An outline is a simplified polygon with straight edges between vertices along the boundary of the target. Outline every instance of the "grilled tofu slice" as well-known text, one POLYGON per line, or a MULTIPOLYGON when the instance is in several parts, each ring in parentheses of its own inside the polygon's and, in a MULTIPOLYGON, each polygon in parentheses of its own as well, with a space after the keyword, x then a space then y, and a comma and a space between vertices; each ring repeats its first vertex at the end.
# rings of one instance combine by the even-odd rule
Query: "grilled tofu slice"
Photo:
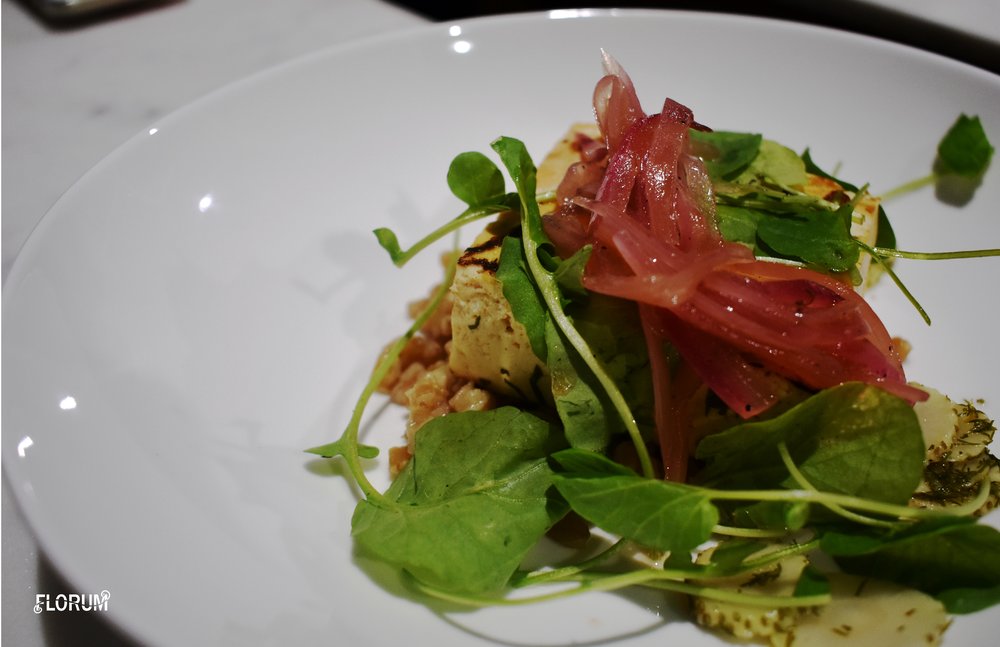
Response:
POLYGON ((452 320, 452 338, 448 366, 454 374, 466 378, 498 395, 524 400, 540 400, 538 394, 549 392, 546 366, 534 356, 524 327, 515 319, 496 276, 503 237, 519 222, 509 213, 487 227, 460 258, 451 290, 453 299, 452 320))

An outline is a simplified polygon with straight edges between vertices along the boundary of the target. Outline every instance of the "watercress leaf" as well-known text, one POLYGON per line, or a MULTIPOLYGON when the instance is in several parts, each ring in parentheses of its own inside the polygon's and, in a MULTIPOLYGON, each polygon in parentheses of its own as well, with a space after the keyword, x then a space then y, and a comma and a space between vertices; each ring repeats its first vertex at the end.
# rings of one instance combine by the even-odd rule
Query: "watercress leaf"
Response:
MULTIPOLYGON (((590 467, 581 472, 569 471, 558 472, 553 477, 556 488, 576 513, 602 529, 654 549, 664 551, 690 551, 708 539, 718 521, 718 512, 705 491, 691 486, 631 474, 615 473, 618 469, 609 466, 597 469, 590 467)), ((552 457, 565 466, 558 453, 552 457)), ((599 460, 612 462, 602 456, 599 460)))
POLYGON ((574 448, 569 448, 553 453, 552 458, 561 468, 561 472, 573 474, 579 477, 596 478, 615 476, 636 476, 635 471, 620 463, 611 460, 606 456, 596 452, 574 448))
POLYGON ((566 509, 561 500, 550 496, 552 481, 547 455, 562 444, 560 433, 551 424, 516 408, 504 407, 490 411, 458 413, 436 418, 425 424, 416 438, 414 457, 385 493, 389 503, 359 502, 352 520, 352 531, 361 552, 404 570, 431 587, 460 593, 483 594, 501 590, 529 551, 566 509))
POLYGON ((845 189, 849 191, 856 192, 859 190, 857 186, 847 182, 830 174, 818 166, 811 158, 810 150, 808 148, 802 153, 801 157, 805 165, 807 172, 836 182, 845 189))
POLYGON ((943 516, 935 518, 926 519, 916 523, 888 530, 882 528, 867 526, 829 526, 821 527, 820 544, 822 550, 830 556, 853 556, 873 554, 884 547, 888 542, 905 540, 915 537, 928 536, 941 532, 947 532, 952 526, 973 524, 976 520, 970 517, 943 516))
POLYGON ((994 149, 988 140, 978 117, 969 117, 962 114, 950 128, 939 144, 933 172, 936 196, 943 202, 961 207, 970 201, 981 183, 991 160, 994 149))
POLYGON ((938 598, 952 614, 969 612, 1000 602, 1000 531, 967 519, 917 523, 902 531, 880 535, 859 533, 852 541, 850 532, 841 532, 821 537, 821 548, 835 559, 839 567, 848 573, 877 577, 923 591, 938 598))
POLYGON ((957 587, 940 592, 936 596, 949 612, 956 614, 967 614, 977 612, 1000 603, 1000 584, 992 587, 972 588, 957 587))
POLYGON ((920 426, 911 406, 903 400, 876 387, 859 383, 847 383, 819 392, 770 420, 744 423, 705 438, 697 447, 697 457, 707 463, 699 478, 701 482, 718 488, 755 489, 797 486, 782 461, 778 447, 784 443, 794 463, 813 486, 823 491, 837 492, 897 504, 906 502, 922 478, 925 450, 920 426))
POLYGON ((733 522, 739 526, 745 527, 776 530, 796 530, 804 528, 809 519, 809 505, 803 502, 795 501, 760 501, 753 504, 736 509, 732 512, 733 522))
POLYGON ((761 141, 759 151, 751 163, 733 179, 738 183, 747 183, 763 178, 778 185, 785 187, 793 187, 803 185, 807 180, 805 164, 798 154, 786 147, 773 141, 765 139, 761 141))
POLYGON ((566 343, 556 326, 550 322, 546 325, 547 361, 555 406, 570 446, 596 452, 605 450, 614 434, 622 430, 621 422, 590 370, 572 347, 566 343))
POLYGON ((876 247, 887 249, 896 249, 896 238, 890 221, 881 203, 878 210, 878 215, 876 239, 876 247))
POLYGON ((989 141, 978 116, 969 117, 962 113, 949 129, 938 145, 938 173, 959 175, 969 178, 978 178, 984 174, 990 163, 994 149, 989 141))
POLYGON ((737 573, 743 570, 743 564, 747 558, 768 548, 769 544, 756 540, 735 538, 720 541, 711 552, 710 561, 706 570, 706 575, 713 577, 726 577, 737 573))
POLYGON ((403 257, 404 253, 399 244, 397 236, 391 229, 385 228, 378 228, 373 231, 380 246, 387 251, 391 259, 394 263, 403 257))
POLYGON ((348 442, 343 438, 331 443, 307 449, 304 451, 327 458, 344 455, 351 452, 356 451, 361 458, 370 459, 377 457, 379 453, 379 449, 373 446, 348 442))
POLYGON ((762 243, 782 257, 798 259, 808 264, 816 265, 833 272, 849 271, 858 262, 860 251, 850 233, 851 220, 853 209, 848 203, 834 212, 819 210, 803 215, 776 216, 768 213, 758 221, 757 235, 762 243))
POLYGON ((831 585, 826 575, 811 565, 806 565, 800 575, 793 593, 793 597, 806 597, 828 595, 831 593, 831 585))
POLYGON ((705 132, 691 129, 690 134, 691 139, 698 144, 699 151, 704 151, 701 156, 711 177, 729 179, 747 167, 757 155, 761 145, 762 137, 758 134, 719 131, 705 132))
POLYGON ((716 217, 720 232, 726 240, 742 243, 757 251, 757 229, 758 223, 762 217, 762 211, 733 205, 717 204, 716 209, 716 217))
POLYGON ((494 162, 480 152, 463 152, 454 158, 449 167, 447 174, 447 183, 453 194, 467 204, 474 207, 492 202, 504 194, 505 186, 504 178, 501 172, 494 162))
POLYGON ((523 235, 528 236, 537 246, 552 245, 543 229, 539 207, 535 199, 537 171, 525 146, 520 140, 508 137, 500 137, 492 143, 492 147, 500 157, 517 189, 521 199, 523 235))
MULTIPOLYGON (((586 343, 604 373, 628 401, 632 417, 644 435, 654 435, 654 401, 651 372, 645 340, 634 303, 597 294, 592 294, 584 301, 571 304, 567 311, 572 317, 575 328, 586 343)), ((594 372, 556 330, 553 324, 548 348, 553 396, 571 446, 597 451, 605 451, 616 435, 626 431, 624 424, 594 372)))
POLYGON ((524 326, 532 351, 541 362, 547 361, 546 335, 545 330, 549 317, 546 305, 528 267, 523 246, 520 239, 509 234, 502 242, 500 258, 495 276, 500 282, 504 296, 510 306, 515 319, 524 326))
MULTIPOLYGON (((879 203, 876 242, 876 247, 891 249, 896 249, 896 238, 889 219, 882 205, 879 203)), ((812 159, 808 148, 801 155, 808 172, 821 177, 835 181, 846 190, 857 193, 860 189, 855 185, 833 176, 821 169, 812 159)))
POLYGON ((570 257, 559 264, 554 273, 554 277, 562 295, 568 300, 585 300, 590 296, 582 281, 584 271, 592 251, 592 245, 585 245, 578 250, 570 257))

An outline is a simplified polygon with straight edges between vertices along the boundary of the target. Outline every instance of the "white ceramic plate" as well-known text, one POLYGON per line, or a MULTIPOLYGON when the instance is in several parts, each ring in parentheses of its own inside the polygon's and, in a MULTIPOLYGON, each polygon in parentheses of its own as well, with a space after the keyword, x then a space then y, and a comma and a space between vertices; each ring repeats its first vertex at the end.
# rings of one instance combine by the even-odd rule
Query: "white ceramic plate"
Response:
MULTIPOLYGON (((988 131, 1000 137, 1000 81, 994 76, 912 50, 832 31, 731 16, 644 12, 562 12, 435 25, 326 51, 231 86, 156 124, 106 159, 63 197, 30 239, 12 271, 3 295, 3 454, 5 471, 46 553, 82 594, 110 591, 108 615, 138 639, 151 644, 333 644, 383 646, 418 640, 425 645, 565 645, 617 640, 621 645, 715 644, 654 595, 600 595, 537 608, 440 613, 408 599, 386 574, 353 561, 348 523, 356 495, 326 462, 313 460, 301 450, 338 437, 377 351, 405 325, 404 303, 425 291, 439 275, 433 252, 404 274, 391 267, 369 230, 390 225, 407 242, 457 212, 444 181, 446 166, 457 151, 484 150, 501 133, 522 138, 537 157, 546 151, 571 121, 590 118, 590 92, 601 72, 599 48, 610 50, 630 72, 649 111, 669 95, 692 107, 700 121, 723 128, 761 131, 799 150, 809 145, 819 163, 882 190, 927 172, 939 137, 961 111, 981 114, 988 131)), ((899 269, 936 320, 928 330, 888 284, 874 296, 890 327, 914 342, 910 374, 957 397, 985 397, 987 408, 1000 413, 999 353, 993 339, 1000 263, 994 260, 930 264, 900 263, 899 269)), ((926 250, 1000 246, 1000 175, 994 167, 973 203, 960 210, 941 205, 929 190, 889 205, 902 247, 926 250)), ((1000 615, 992 612, 960 619, 948 636, 951 645, 972 644, 1000 615)), ((388 409, 373 431, 391 443, 402 430, 403 414, 388 409)))

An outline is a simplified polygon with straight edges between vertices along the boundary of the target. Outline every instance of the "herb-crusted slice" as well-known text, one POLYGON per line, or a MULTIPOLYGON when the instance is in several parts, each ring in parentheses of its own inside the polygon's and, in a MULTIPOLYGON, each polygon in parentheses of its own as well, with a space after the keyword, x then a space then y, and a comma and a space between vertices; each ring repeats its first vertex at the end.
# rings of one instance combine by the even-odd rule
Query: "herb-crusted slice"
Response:
MULTIPOLYGON (((943 604, 928 595, 890 583, 835 572, 824 575, 830 586, 831 601, 823 606, 774 608, 696 597, 693 602, 694 617, 700 625, 730 635, 739 640, 780 647, 838 647, 933 646, 938 644, 949 623, 943 604)), ((765 569, 744 575, 711 581, 714 587, 759 595, 792 596, 808 563, 805 557, 798 555, 770 565, 765 569)), ((705 563, 712 549, 700 555, 698 561, 705 563)))
POLYGON ((924 508, 945 508, 967 504, 976 500, 984 488, 989 488, 988 496, 974 514, 980 516, 1000 505, 1000 460, 989 452, 989 448, 996 431, 994 422, 970 402, 956 403, 934 389, 927 389, 930 399, 915 406, 927 448, 927 460, 924 470, 924 478, 911 500, 911 505, 924 508))

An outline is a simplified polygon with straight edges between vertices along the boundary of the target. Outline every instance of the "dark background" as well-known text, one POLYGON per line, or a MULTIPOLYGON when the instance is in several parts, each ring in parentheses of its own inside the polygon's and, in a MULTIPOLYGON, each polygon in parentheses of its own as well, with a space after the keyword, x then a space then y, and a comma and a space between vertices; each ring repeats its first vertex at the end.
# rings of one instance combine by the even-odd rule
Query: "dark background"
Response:
MULTIPOLYGON (((897 42, 947 56, 1000 74, 1000 45, 981 38, 854 0, 750 0, 742 2, 717 0, 629 0, 619 2, 548 0, 472 0, 445 2, 434 0, 389 0, 393 4, 406 8, 433 20, 444 21, 487 15, 567 8, 659 8, 719 12, 784 19, 861 33, 897 42)), ((1000 7, 996 18, 1000 21, 1000 7)))

